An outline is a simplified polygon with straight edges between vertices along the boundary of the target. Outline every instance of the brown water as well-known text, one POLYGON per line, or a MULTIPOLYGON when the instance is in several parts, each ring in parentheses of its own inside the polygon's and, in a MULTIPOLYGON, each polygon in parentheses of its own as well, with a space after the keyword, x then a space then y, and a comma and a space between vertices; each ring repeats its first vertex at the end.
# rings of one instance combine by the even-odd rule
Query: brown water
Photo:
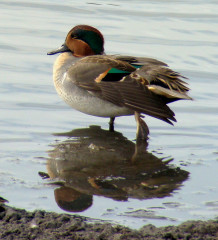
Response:
POLYGON ((51 211, 64 212, 56 203, 55 198, 61 206, 75 211, 84 216, 103 220, 107 220, 136 228, 148 223, 159 226, 178 223, 190 219, 209 219, 217 217, 218 203, 217 169, 218 165, 218 12, 216 1, 173 1, 154 1, 150 3, 139 1, 97 1, 93 2, 77 1, 8 1, 0 1, 1 30, 0 47, 1 70, 0 93, 1 120, 0 151, 0 184, 1 196, 9 200, 9 205, 32 210, 39 208, 51 211), (61 45, 68 30, 76 24, 90 24, 100 29, 106 37, 106 53, 154 57, 166 62, 174 69, 189 78, 190 92, 195 101, 183 101, 171 104, 178 121, 173 127, 154 119, 146 118, 151 133, 146 152, 139 147, 136 155, 135 136, 135 121, 133 117, 123 117, 116 120, 116 135, 109 135, 105 130, 108 126, 107 119, 88 116, 71 109, 57 96, 52 81, 52 65, 56 57, 45 55, 48 51, 61 45), (51 179, 43 179, 38 172, 48 173, 51 179), (97 125, 102 127, 93 127, 89 128, 90 125, 97 125), (79 205, 74 204, 78 199, 79 205))

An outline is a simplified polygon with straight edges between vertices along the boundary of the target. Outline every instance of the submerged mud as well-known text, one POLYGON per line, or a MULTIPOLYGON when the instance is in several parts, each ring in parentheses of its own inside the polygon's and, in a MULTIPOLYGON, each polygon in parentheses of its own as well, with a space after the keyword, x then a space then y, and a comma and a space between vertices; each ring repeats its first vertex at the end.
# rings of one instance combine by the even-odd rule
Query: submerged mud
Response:
POLYGON ((100 240, 107 239, 113 240, 126 239, 166 239, 171 240, 184 239, 188 240, 195 239, 213 240, 218 239, 218 220, 202 221, 189 221, 177 226, 162 227, 158 228, 152 225, 146 225, 138 230, 134 230, 121 226, 108 223, 89 223, 87 219, 81 216, 64 214, 60 214, 38 210, 33 212, 28 212, 24 210, 12 208, 2 204, 0 207, 0 239, 41 239, 45 240, 68 239, 100 240))

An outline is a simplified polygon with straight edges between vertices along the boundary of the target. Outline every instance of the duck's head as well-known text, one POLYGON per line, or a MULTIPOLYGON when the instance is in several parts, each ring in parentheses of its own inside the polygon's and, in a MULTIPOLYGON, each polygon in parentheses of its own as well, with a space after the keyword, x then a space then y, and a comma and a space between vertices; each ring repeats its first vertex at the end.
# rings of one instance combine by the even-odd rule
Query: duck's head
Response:
POLYGON ((69 31, 65 40, 65 42, 61 47, 57 49, 47 53, 49 55, 66 52, 72 52, 73 56, 80 57, 92 55, 100 55, 104 53, 104 40, 103 36, 100 31, 93 27, 86 25, 77 25, 69 31))

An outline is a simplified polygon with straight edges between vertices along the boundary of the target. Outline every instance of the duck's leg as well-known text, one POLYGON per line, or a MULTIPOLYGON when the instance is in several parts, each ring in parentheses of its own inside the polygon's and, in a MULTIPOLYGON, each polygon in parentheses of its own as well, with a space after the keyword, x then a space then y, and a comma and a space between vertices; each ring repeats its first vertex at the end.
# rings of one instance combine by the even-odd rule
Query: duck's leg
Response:
POLYGON ((114 132, 114 123, 115 117, 111 117, 109 123, 109 130, 110 132, 114 132))
POLYGON ((137 125, 137 130, 136 135, 137 141, 140 140, 147 140, 148 138, 149 133, 149 129, 146 123, 143 121, 139 112, 135 112, 135 117, 137 125))

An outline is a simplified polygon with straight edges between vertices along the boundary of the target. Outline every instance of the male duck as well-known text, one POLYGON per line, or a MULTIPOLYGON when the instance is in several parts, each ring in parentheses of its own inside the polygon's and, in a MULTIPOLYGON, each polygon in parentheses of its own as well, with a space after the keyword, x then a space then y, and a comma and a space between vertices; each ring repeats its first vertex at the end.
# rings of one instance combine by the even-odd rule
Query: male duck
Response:
POLYGON ((71 29, 67 35, 65 42, 59 49, 49 52, 48 55, 52 55, 57 53, 61 53, 56 60, 54 64, 53 73, 54 84, 57 91, 64 101, 73 108, 84 113, 101 117, 110 117, 110 131, 114 131, 114 119, 119 116, 134 115, 137 123, 137 139, 146 139, 149 132, 147 125, 142 119, 140 114, 146 114, 164 121, 170 124, 176 121, 174 112, 167 106, 167 104, 180 99, 191 99, 187 94, 189 89, 186 84, 182 79, 184 77, 168 68, 167 64, 157 60, 150 58, 114 55, 105 55, 104 50, 104 38, 100 31, 93 27, 86 25, 79 25, 71 29))

